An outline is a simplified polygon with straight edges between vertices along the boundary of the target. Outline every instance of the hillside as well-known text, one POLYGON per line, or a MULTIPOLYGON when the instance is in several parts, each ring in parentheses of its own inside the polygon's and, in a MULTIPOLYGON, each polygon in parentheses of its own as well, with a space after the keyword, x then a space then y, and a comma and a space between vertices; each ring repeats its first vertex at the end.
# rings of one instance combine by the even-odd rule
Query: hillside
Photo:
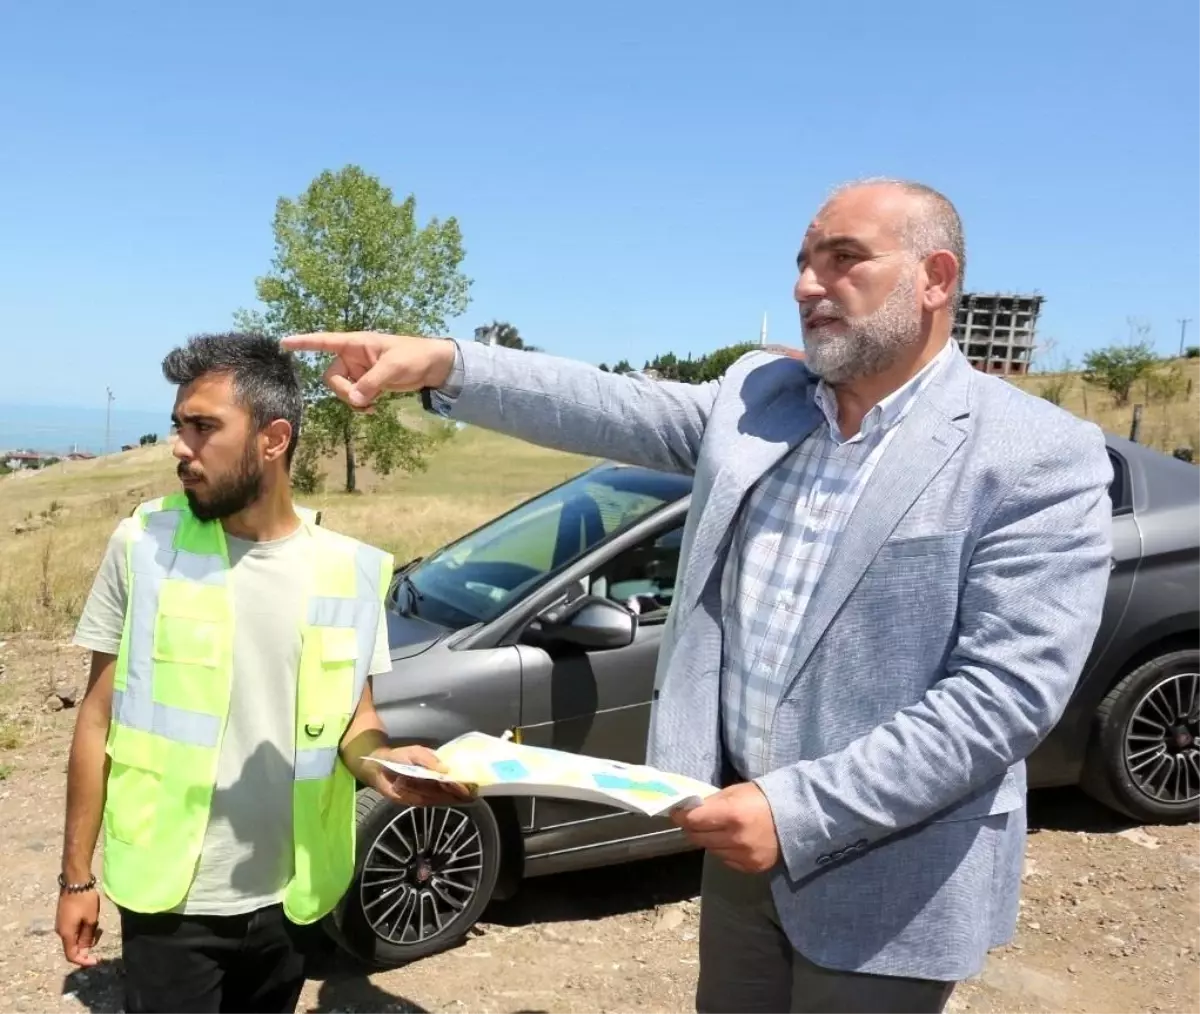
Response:
POLYGON ((1106 431, 1124 437, 1129 437, 1134 405, 1140 403, 1144 406, 1140 441, 1168 453, 1180 447, 1190 447, 1200 459, 1200 359, 1178 359, 1163 365, 1161 372, 1178 368, 1178 390, 1171 390, 1169 385, 1139 382, 1134 386, 1128 405, 1115 409, 1109 393, 1084 383, 1079 374, 1034 374, 1012 380, 1018 387, 1039 395, 1058 380, 1065 384, 1061 406, 1074 414, 1094 421, 1106 431))
MULTIPOLYGON (((178 488, 168 446, 160 444, 89 461, 63 462, 37 473, 18 473, 0 479, 0 632, 30 631, 55 637, 75 622, 107 539, 117 521, 140 501, 178 488)), ((545 450, 469 426, 452 434, 432 452, 426 472, 381 478, 366 467, 359 470, 360 495, 331 492, 299 499, 302 503, 322 509, 327 525, 387 547, 401 561, 424 553, 542 489, 588 467, 590 459, 545 450)), ((1168 403, 1152 399, 1136 388, 1130 406, 1113 409, 1109 395, 1085 386, 1077 375, 1066 378, 1063 408, 1096 421, 1110 432, 1128 436, 1133 402, 1147 402, 1141 440, 1168 452, 1182 446, 1197 448, 1197 422, 1200 417, 1200 360, 1182 362, 1184 388, 1168 403)), ((1036 394, 1055 377, 1040 374, 1013 381, 1036 394)), ((327 462, 328 490, 338 489, 340 458, 327 462)), ((409 418, 428 426, 428 418, 408 410, 409 418)))
MULTIPOLYGON (((88 461, 59 463, 38 473, 15 473, 0 480, 0 633, 26 631, 52 636, 68 629, 78 616, 108 537, 116 524, 139 502, 178 488, 169 446, 160 444, 88 461)), ((379 477, 366 468, 359 471, 361 494, 330 493, 297 499, 303 504, 322 509, 326 525, 386 547, 401 561, 422 554, 544 488, 581 471, 591 463, 590 459, 543 450, 526 443, 469 427, 448 438, 430 457, 428 471, 408 476, 379 477)), ((337 476, 338 461, 331 462, 330 476, 337 476)))

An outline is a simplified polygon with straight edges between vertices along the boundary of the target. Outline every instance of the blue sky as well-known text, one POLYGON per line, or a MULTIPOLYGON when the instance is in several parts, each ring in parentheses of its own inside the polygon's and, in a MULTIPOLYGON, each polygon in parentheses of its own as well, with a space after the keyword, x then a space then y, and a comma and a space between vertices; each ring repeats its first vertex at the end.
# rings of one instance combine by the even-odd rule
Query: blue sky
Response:
POLYGON ((1040 331, 1071 355, 1128 336, 1127 317, 1146 318, 1161 349, 1178 348, 1180 317, 1191 317, 1189 344, 1199 340, 1197 5, 1190 0, 1146 4, 1057 2, 947 5, 732 3, 485 4, 212 2, 201 4, 7 4, 0 14, 0 343, 10 367, 0 372, 0 401, 103 407, 106 384, 124 408, 166 408, 172 394, 158 372, 162 354, 192 332, 228 328, 235 308, 253 305, 253 279, 269 267, 275 199, 299 194, 320 170, 356 163, 418 202, 418 215, 458 216, 464 233, 473 302, 452 330, 461 336, 494 317, 511 320, 531 343, 588 361, 643 360, 663 350, 700 353, 756 336, 765 310, 773 341, 799 341, 792 291, 795 251, 811 215, 833 183, 865 175, 911 175, 946 190, 966 221, 970 289, 1039 290, 1047 297, 1040 331))

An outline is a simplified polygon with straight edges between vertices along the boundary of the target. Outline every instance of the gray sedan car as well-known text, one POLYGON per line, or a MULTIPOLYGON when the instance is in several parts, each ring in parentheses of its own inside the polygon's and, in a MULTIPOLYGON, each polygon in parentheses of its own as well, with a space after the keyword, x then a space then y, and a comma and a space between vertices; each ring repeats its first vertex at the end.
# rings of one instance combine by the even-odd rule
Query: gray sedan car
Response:
MULTIPOLYGON (((375 681, 375 702, 394 741, 438 745, 466 731, 515 732, 528 743, 638 763, 645 759, 655 662, 674 587, 690 478, 605 463, 549 490, 440 550, 399 569, 388 596, 393 672, 375 681)), ((1110 437, 1114 547, 1109 590, 1100 628, 1083 676, 1065 716, 1028 763, 1031 787, 1078 784, 1106 805, 1141 821, 1163 822, 1195 820, 1200 802, 1200 539, 1200 469, 1136 444, 1110 437)), ((685 850, 690 846, 670 823, 576 802, 547 799, 497 799, 448 808, 401 808, 364 789, 358 803, 358 861, 355 880, 328 925, 337 942, 364 961, 385 965, 403 964, 453 945, 467 933, 492 898, 510 896, 524 877, 612 864, 685 850)))

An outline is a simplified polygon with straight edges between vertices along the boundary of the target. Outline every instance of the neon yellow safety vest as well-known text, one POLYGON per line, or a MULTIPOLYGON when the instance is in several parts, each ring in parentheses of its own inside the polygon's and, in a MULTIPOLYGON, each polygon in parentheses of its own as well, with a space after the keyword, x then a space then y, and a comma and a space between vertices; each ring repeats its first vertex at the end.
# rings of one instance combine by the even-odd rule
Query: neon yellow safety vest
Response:
MULTIPOLYGON (((183 901, 190 887, 205 834, 230 699, 234 613, 228 578, 230 563, 222 524, 197 520, 182 492, 141 505, 134 513, 139 525, 127 551, 127 608, 116 668, 107 751, 110 761, 104 816, 103 886, 114 903, 137 912, 166 912, 183 901)), ((338 754, 339 743, 365 687, 384 595, 393 571, 392 555, 316 525, 313 513, 297 510, 314 537, 306 616, 298 617, 303 642, 298 672, 293 793, 293 872, 282 903, 289 920, 303 924, 318 921, 336 905, 352 880, 355 857, 355 781, 338 754)))

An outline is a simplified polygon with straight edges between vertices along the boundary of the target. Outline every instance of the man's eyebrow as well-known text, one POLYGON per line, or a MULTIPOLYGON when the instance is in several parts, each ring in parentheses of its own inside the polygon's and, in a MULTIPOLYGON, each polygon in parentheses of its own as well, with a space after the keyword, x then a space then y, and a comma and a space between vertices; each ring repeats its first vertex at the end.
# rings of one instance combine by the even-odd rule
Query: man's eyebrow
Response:
POLYGON ((852 236, 846 235, 833 235, 816 241, 811 252, 807 245, 803 246, 797 256, 797 265, 802 267, 813 253, 818 253, 830 250, 844 250, 859 253, 866 255, 870 253, 869 249, 859 240, 852 236))
POLYGON ((177 427, 184 423, 194 423, 201 422, 218 423, 220 420, 215 416, 206 415, 197 413, 184 413, 172 412, 170 419, 172 425, 177 427))

